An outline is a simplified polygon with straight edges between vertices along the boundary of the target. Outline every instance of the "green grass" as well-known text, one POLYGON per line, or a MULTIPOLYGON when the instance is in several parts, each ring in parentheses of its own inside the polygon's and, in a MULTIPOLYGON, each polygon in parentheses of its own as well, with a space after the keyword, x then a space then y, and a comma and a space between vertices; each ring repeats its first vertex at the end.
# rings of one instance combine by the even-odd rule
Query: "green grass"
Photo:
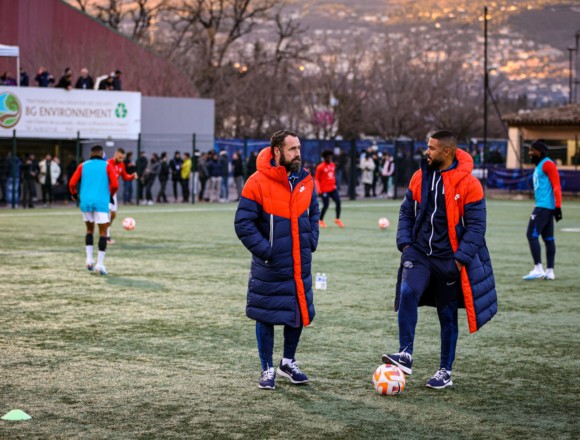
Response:
MULTIPOLYGON (((348 228, 339 231, 333 224, 321 232, 319 249, 314 256, 313 271, 327 272, 329 290, 315 292, 316 318, 303 334, 297 357, 312 380, 310 386, 294 387, 280 379, 274 392, 258 390, 259 363, 256 349, 254 323, 245 317, 246 287, 250 258, 233 231, 234 206, 185 206, 121 208, 119 216, 131 215, 138 221, 135 232, 122 231, 119 221, 113 226, 117 243, 109 248, 106 262, 110 277, 93 276, 84 269, 84 227, 77 209, 0 211, 0 416, 17 407, 34 417, 28 422, 0 422, 0 439, 92 439, 243 438, 374 439, 390 437, 401 439, 579 439, 580 297, 578 266, 580 233, 560 232, 561 228, 580 228, 580 202, 564 203, 564 220, 557 224, 556 282, 523 282, 520 277, 532 268, 525 233, 533 202, 488 201, 488 240, 494 265, 499 299, 499 314, 479 332, 469 336, 464 311, 460 315, 460 335, 452 389, 437 391, 423 386, 439 365, 439 327, 434 309, 421 308, 414 355, 414 372, 401 396, 383 397, 374 392, 370 378, 384 351, 398 348, 396 316, 392 306, 399 254, 394 245, 399 202, 359 202, 346 202, 343 217, 348 228), (393 223, 387 231, 378 230, 377 220, 384 215, 393 223)), ((281 356, 281 328, 276 333, 275 360, 281 356)))

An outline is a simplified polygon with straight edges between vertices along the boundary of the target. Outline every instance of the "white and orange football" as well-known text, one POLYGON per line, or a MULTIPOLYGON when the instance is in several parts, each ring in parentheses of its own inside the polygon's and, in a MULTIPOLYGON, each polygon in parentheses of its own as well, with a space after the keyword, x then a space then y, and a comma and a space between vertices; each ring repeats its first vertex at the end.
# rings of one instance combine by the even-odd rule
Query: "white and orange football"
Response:
POLYGON ((372 381, 375 389, 379 394, 386 395, 395 395, 401 393, 404 389, 406 381, 404 373, 395 365, 387 364, 382 364, 373 373, 372 381))
POLYGON ((123 219, 122 225, 125 230, 134 230, 136 225, 136 223, 134 219, 130 217, 127 217, 123 219))

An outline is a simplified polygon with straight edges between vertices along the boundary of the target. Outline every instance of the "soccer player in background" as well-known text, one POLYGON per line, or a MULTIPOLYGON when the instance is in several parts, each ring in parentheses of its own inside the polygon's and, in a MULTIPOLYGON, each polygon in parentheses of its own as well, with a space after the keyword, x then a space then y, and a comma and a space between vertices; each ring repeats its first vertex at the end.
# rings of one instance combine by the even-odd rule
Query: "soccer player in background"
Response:
POLYGON ((383 362, 396 364, 406 374, 412 374, 412 358, 415 330, 418 319, 418 305, 436 306, 440 324, 441 348, 439 368, 427 383, 427 387, 441 389, 452 385, 451 374, 458 336, 458 307, 465 307, 470 333, 475 332, 491 319, 497 311, 497 297, 490 256, 485 242, 486 222, 486 206, 482 185, 472 174, 473 160, 470 154, 458 148, 457 139, 450 131, 438 131, 429 138, 427 150, 420 169, 413 176, 400 209, 397 237, 397 247, 402 253, 396 288, 395 310, 398 310, 399 352, 383 355, 383 362))
POLYGON ((274 389, 276 373, 288 379, 294 384, 306 384, 309 378, 300 370, 294 356, 304 327, 310 324, 315 314, 313 299, 311 266, 312 254, 318 245, 320 213, 313 180, 309 172, 303 168, 300 154, 301 144, 295 133, 283 129, 273 134, 269 146, 261 151, 257 159, 257 172, 250 176, 243 189, 235 217, 235 233, 252 255, 246 310, 247 317, 255 320, 257 341, 262 370, 259 385, 260 389, 274 389), (284 354, 276 372, 273 365, 274 325, 284 325, 284 354))
MULTIPOLYGON (((118 148, 113 158, 109 159, 107 161, 113 168, 117 177, 117 182, 120 176, 125 181, 131 181, 137 179, 137 173, 129 174, 126 171, 125 161, 126 153, 123 148, 118 148)), ((113 244, 116 242, 111 238, 110 231, 111 227, 116 215, 118 204, 117 195, 114 194, 109 205, 110 215, 110 223, 107 229, 107 240, 108 244, 113 244)))
POLYGON ((534 264, 534 268, 522 278, 525 280, 543 279, 550 280, 555 280, 554 268, 556 248, 554 236, 554 218, 558 223, 562 218, 561 204, 562 200, 562 194, 559 175, 555 163, 547 156, 548 148, 544 142, 539 140, 532 143, 529 150, 529 155, 532 163, 536 165, 533 175, 533 181, 535 201, 535 207, 530 217, 527 231, 527 235, 534 264), (547 268, 544 272, 541 260, 541 247, 538 236, 542 236, 546 248, 547 268))
POLYGON ((104 262, 107 244, 107 229, 109 225, 109 203, 111 199, 115 195, 119 185, 116 173, 112 165, 104 160, 104 151, 102 146, 96 145, 91 148, 91 155, 90 160, 84 162, 78 166, 69 183, 69 189, 73 200, 77 200, 77 185, 80 180, 80 207, 87 230, 85 239, 86 259, 86 266, 89 271, 95 270, 102 275, 108 275, 104 262), (98 226, 99 231, 98 254, 96 267, 93 258, 93 238, 95 222, 98 226))
POLYGON ((333 161, 333 152, 329 150, 325 150, 322 154, 323 160, 316 168, 315 176, 316 190, 318 194, 321 194, 323 205, 320 217, 319 225, 322 229, 328 227, 324 221, 324 216, 329 206, 330 198, 334 200, 336 211, 335 223, 341 228, 344 228, 344 224, 340 218, 341 210, 341 205, 340 196, 337 189, 336 180, 336 166, 333 161))

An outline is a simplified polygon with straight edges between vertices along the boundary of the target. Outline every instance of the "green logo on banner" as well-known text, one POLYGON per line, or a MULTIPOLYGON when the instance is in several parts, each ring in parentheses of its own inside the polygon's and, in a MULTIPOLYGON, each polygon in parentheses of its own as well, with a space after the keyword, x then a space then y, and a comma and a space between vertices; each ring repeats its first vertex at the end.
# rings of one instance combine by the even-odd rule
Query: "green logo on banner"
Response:
POLYGON ((120 103, 117 106, 116 110, 115 108, 115 114, 117 118, 126 118, 128 111, 125 104, 124 103, 120 103))
POLYGON ((15 94, 8 92, 2 92, 0 95, 0 128, 8 129, 14 127, 18 122, 21 116, 22 112, 22 107, 20 102, 18 98, 15 94))

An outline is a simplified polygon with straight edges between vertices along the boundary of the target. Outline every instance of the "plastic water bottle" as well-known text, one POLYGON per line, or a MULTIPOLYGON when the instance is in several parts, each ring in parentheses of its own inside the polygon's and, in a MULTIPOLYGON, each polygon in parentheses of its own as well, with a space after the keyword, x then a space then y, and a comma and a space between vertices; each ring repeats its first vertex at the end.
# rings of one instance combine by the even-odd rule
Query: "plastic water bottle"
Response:
POLYGON ((321 275, 318 271, 316 274, 315 283, 315 289, 321 289, 321 275))
POLYGON ((325 273, 323 273, 321 277, 321 285, 320 289, 322 290, 326 290, 327 288, 327 277, 325 273))

